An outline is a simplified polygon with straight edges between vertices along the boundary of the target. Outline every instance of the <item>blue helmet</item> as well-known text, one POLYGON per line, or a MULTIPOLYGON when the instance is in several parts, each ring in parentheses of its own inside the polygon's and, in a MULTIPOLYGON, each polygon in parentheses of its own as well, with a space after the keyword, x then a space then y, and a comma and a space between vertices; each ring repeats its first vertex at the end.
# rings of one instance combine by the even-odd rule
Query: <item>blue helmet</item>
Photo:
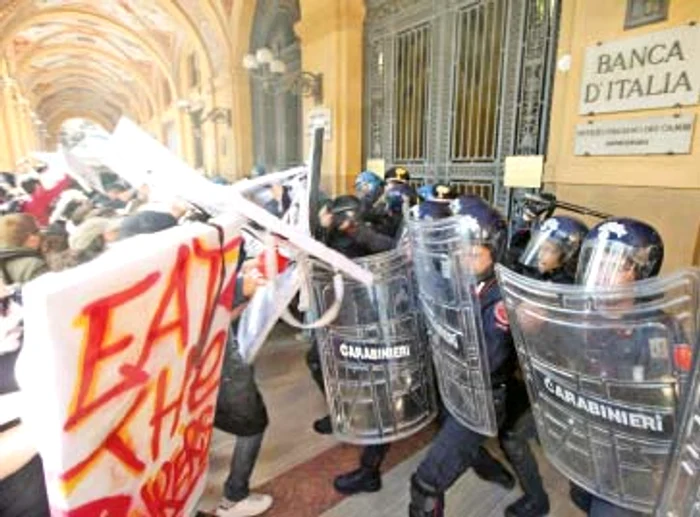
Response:
POLYGON ((463 194, 451 201, 450 207, 454 215, 461 215, 468 214, 473 207, 480 207, 491 208, 488 202, 480 196, 472 194, 463 194))
POLYGON ((519 258, 519 262, 524 266, 539 270, 542 274, 563 268, 573 272, 575 268, 582 242, 588 233, 588 227, 577 218, 565 216, 554 216, 547 219, 533 231, 527 246, 519 258))
POLYGON ((413 208, 413 216, 420 220, 436 220, 446 218, 452 216, 449 204, 438 200, 426 200, 413 208))
POLYGON ((355 189, 357 197, 368 200, 370 204, 374 204, 379 198, 383 192, 384 182, 378 175, 370 171, 363 171, 356 176, 355 183, 355 189))
POLYGON ((618 285, 652 277, 658 274, 663 263, 664 251, 663 240, 653 227, 641 221, 629 218, 610 218, 593 227, 583 241, 577 273, 577 283, 588 285, 618 285))
POLYGON ((411 206, 415 204, 417 196, 413 188, 404 183, 390 183, 386 189, 384 195, 387 211, 393 214, 397 214, 402 212, 405 201, 411 206))
POLYGON ((260 164, 257 164, 252 168, 251 173, 251 177, 254 178, 258 178, 266 174, 266 170, 264 166, 260 164))
POLYGON ((506 221, 500 212, 485 203, 475 203, 456 214, 460 216, 460 230, 465 238, 475 244, 487 247, 491 253, 491 257, 494 263, 499 262, 503 259, 507 242, 508 230, 506 221))
POLYGON ((416 192, 420 200, 425 201, 433 199, 435 196, 435 184, 426 184, 419 187, 416 192))

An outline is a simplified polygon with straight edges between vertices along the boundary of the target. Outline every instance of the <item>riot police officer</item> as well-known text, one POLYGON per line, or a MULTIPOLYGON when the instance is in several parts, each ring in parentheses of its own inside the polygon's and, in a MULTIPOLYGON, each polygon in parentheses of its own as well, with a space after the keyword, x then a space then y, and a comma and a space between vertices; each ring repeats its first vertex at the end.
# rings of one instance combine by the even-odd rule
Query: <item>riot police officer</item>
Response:
POLYGON ((566 216, 552 216, 544 221, 541 225, 534 230, 528 243, 518 260, 524 274, 538 279, 557 283, 572 284, 575 276, 581 244, 588 231, 587 226, 578 219, 566 216))
MULTIPOLYGON (((544 515, 549 511, 549 499, 544 489, 536 460, 528 444, 528 439, 537 435, 530 404, 524 383, 516 381, 520 389, 510 391, 506 422, 501 430, 501 443, 510 458, 517 458, 513 466, 524 493, 522 497, 507 507, 505 513, 506 517, 536 517, 544 515)), ((578 219, 565 216, 553 216, 546 220, 534 230, 529 242, 519 259, 519 263, 527 276, 553 282, 569 284, 573 283, 581 243, 589 229, 578 219)), ((572 500, 579 496, 573 484, 572 489, 572 500)))
POLYGON ((384 182, 376 173, 369 171, 363 171, 355 177, 355 195, 360 199, 362 211, 367 221, 372 223, 375 216, 380 217, 379 211, 376 208, 377 203, 384 193, 384 182))
MULTIPOLYGON (((653 227, 641 221, 627 218, 611 218, 597 225, 587 234, 583 242, 576 278, 577 283, 590 286, 623 286, 655 276, 659 273, 663 261, 664 247, 662 239, 653 227)), ((655 361, 665 362, 668 353, 658 353, 661 337, 656 335, 655 329, 636 328, 624 333, 601 330, 585 336, 584 357, 579 357, 579 368, 590 373, 605 376, 614 375, 613 369, 632 367, 643 375, 653 376, 655 371, 665 366, 655 361)), ((592 517, 637 517, 645 514, 618 506, 592 494, 589 502, 588 515, 592 517)), ((676 342, 681 343, 685 340, 678 334, 676 342)), ((665 321, 669 326, 674 327, 673 321, 665 321)), ((630 309, 634 304, 634 300, 630 300, 630 309)))
MULTIPOLYGON (((494 265, 503 258, 507 237, 507 224, 499 212, 481 203, 467 204, 468 208, 462 213, 460 202, 455 201, 456 214, 464 216, 464 224, 460 226, 471 244, 463 258, 463 266, 469 270, 478 283, 476 287, 479 300, 490 371, 490 377, 497 422, 502 423, 506 415, 507 389, 516 367, 516 358, 505 309, 494 273, 494 265)), ((480 447, 488 437, 465 427, 452 415, 448 414, 428 453, 411 478, 411 499, 409 510, 410 517, 441 517, 444 513, 444 492, 468 469, 484 462, 496 462, 480 447)))
MULTIPOLYGON (((357 258, 387 251, 394 248, 395 240, 385 233, 377 231, 365 221, 361 202, 356 196, 337 196, 321 214, 321 225, 327 229, 327 245, 350 258, 357 258)), ((381 489, 380 467, 389 449, 389 444, 365 446, 361 454, 359 467, 334 479, 334 487, 340 492, 347 495, 363 492, 374 492, 381 489)), ((311 360, 307 357, 313 372, 318 372, 314 379, 322 379, 317 347, 313 347, 315 355, 311 360)), ((330 431, 330 419, 326 417, 314 423, 314 428, 320 432, 330 431)), ((322 383, 317 381, 321 388, 322 383)))
POLYGON ((386 182, 387 186, 398 183, 407 184, 410 180, 410 172, 405 168, 400 166, 392 167, 386 171, 384 177, 384 181, 386 182))
POLYGON ((414 207, 414 216, 420 220, 437 219, 452 216, 451 203, 454 198, 454 190, 448 185, 439 183, 432 185, 426 185, 420 188, 429 187, 431 192, 423 191, 423 197, 418 192, 418 196, 423 198, 420 204, 414 207))
POLYGON ((417 195, 414 189, 405 182, 394 181, 387 184, 380 206, 382 211, 382 216, 380 220, 375 220, 373 227, 377 231, 395 238, 399 237, 400 231, 404 218, 404 207, 413 207, 417 201, 417 195))

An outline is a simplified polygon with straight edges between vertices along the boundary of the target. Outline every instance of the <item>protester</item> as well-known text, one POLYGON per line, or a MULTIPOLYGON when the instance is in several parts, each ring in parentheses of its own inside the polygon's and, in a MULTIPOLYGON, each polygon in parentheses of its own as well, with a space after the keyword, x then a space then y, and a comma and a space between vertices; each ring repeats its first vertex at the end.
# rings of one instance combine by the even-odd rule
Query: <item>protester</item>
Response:
POLYGON ((23 336, 20 293, 15 284, 23 284, 48 271, 48 266, 39 253, 41 242, 38 225, 30 214, 12 214, 0 217, 0 267, 2 274, 0 285, 0 459, 0 515, 4 517, 44 517, 50 515, 41 459, 30 440, 30 434, 24 427, 19 417, 21 413, 18 383, 15 374, 15 365, 22 347, 23 336))
POLYGON ((50 210, 50 206, 59 195, 70 186, 73 181, 67 176, 50 189, 46 189, 38 178, 29 178, 22 181, 20 187, 31 197, 22 207, 23 211, 34 216, 40 226, 46 226, 49 222, 50 210))
POLYGON ((49 225, 43 232, 41 247, 41 252, 51 271, 56 272, 75 266, 76 262, 70 249, 68 240, 69 235, 66 229, 66 225, 65 221, 57 221, 49 225))
POLYGON ((49 270, 47 263, 40 254, 41 240, 40 230, 34 217, 28 214, 11 214, 0 217, 0 267, 2 271, 3 279, 7 285, 27 282, 49 270))
MULTIPOLYGON (((251 493, 249 487, 250 479, 260 451, 265 431, 268 425, 268 416, 266 407, 255 380, 254 367, 244 361, 238 349, 237 337, 237 326, 234 320, 229 331, 224 356, 220 386, 217 403, 215 427, 235 435, 236 439, 228 476, 224 485, 224 495, 220 502, 216 511, 217 517, 244 517, 260 515, 270 508, 273 501, 271 496, 265 494, 251 493)), ((263 283, 261 278, 250 274, 244 265, 243 273, 237 281, 233 307, 236 315, 240 313, 240 309, 263 283)))
POLYGON ((95 258, 105 250, 106 246, 105 233, 110 223, 109 219, 100 217, 91 217, 77 227, 71 236, 69 241, 71 250, 74 258, 77 264, 85 263, 95 258))
POLYGON ((168 213, 151 211, 142 211, 131 215, 125 218, 121 223, 119 231, 119 238, 122 239, 128 238, 136 235, 154 233, 173 227, 177 225, 177 219, 172 215, 168 213))

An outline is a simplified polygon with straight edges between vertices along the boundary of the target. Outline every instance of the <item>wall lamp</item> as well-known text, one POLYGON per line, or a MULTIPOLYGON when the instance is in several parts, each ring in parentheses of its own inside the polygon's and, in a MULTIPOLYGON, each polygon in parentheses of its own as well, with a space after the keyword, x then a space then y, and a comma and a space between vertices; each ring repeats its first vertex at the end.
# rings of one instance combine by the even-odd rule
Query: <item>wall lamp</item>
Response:
POLYGON ((260 82, 264 90, 276 94, 290 92, 303 97, 311 97, 317 106, 323 102, 323 75, 300 70, 294 71, 288 71, 285 63, 274 55, 270 49, 263 47, 253 53, 247 54, 244 58, 242 64, 245 69, 249 71, 252 78, 260 82))

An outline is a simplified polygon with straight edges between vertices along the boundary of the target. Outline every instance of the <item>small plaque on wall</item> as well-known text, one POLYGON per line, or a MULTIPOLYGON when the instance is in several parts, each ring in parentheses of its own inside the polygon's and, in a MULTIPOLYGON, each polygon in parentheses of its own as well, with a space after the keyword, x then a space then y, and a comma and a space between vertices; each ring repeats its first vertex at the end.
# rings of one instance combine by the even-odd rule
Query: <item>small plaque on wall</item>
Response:
POLYGON ((332 138, 331 112, 330 108, 322 107, 318 107, 313 109, 308 113, 307 120, 307 137, 312 138, 316 128, 320 127, 324 128, 324 140, 329 142, 332 138))
POLYGON ((692 137, 694 127, 695 115, 691 114, 676 116, 666 116, 608 121, 576 125, 575 146, 575 155, 579 156, 586 155, 594 156, 617 155, 676 154, 689 154, 691 150, 692 137))

